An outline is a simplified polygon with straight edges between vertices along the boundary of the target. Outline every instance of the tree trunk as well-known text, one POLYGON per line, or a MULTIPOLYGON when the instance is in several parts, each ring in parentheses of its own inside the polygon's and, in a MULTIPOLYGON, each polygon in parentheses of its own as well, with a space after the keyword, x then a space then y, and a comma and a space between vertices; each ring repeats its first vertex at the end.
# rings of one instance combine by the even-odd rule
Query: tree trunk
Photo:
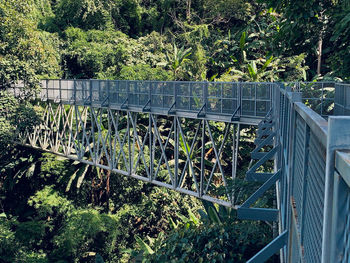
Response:
POLYGON ((187 0, 186 15, 187 20, 190 21, 191 17, 191 0, 187 0))
POLYGON ((322 49, 323 39, 322 32, 321 32, 319 37, 318 46, 318 50, 317 67, 317 75, 319 76, 321 75, 322 53, 322 49))

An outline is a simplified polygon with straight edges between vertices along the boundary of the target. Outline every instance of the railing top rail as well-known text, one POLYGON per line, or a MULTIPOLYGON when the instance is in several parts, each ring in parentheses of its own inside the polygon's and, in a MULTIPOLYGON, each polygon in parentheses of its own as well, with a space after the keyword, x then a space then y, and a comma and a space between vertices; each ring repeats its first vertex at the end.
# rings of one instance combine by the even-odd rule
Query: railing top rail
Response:
POLYGON ((335 164, 335 166, 339 173, 350 188, 350 151, 343 150, 341 151, 336 151, 335 164))
POLYGON ((323 145, 325 148, 327 145, 328 123, 328 122, 318 114, 301 102, 295 102, 295 109, 306 122, 309 126, 310 128, 318 138, 319 140, 323 145))
POLYGON ((259 82, 239 81, 235 82, 217 81, 189 81, 175 80, 177 81, 172 80, 168 80, 164 81, 160 80, 119 80, 99 79, 56 79, 50 78, 48 79, 43 79, 40 81, 115 81, 134 82, 148 82, 165 83, 163 82, 172 83, 185 83, 183 84, 189 83, 193 83, 204 84, 202 83, 223 84, 271 84, 276 85, 276 86, 280 84, 279 82, 259 82))

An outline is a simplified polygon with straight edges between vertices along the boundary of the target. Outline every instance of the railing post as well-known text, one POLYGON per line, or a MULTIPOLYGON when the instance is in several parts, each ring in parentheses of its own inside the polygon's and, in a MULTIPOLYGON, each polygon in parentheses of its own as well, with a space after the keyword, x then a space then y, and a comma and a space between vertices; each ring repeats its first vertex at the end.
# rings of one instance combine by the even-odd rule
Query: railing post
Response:
POLYGON ((126 84, 127 98, 127 105, 129 105, 131 100, 130 99, 130 80, 126 80, 125 82, 126 84))
POLYGON ((107 80, 107 96, 108 100, 107 98, 108 102, 108 109, 110 106, 110 86, 111 80, 107 80))
POLYGON ((98 80, 98 103, 101 103, 101 99, 103 96, 102 97, 101 86, 101 80, 98 80))
POLYGON ((48 84, 49 80, 46 80, 46 94, 47 98, 46 96, 46 100, 47 102, 49 98, 48 95, 49 97, 48 90, 48 84))
POLYGON ((74 78, 73 83, 73 88, 74 100, 74 104, 76 104, 76 81, 74 78))
POLYGON ((115 80, 115 82, 116 86, 115 84, 116 92, 116 104, 119 104, 119 100, 120 96, 119 93, 120 95, 119 83, 120 81, 119 80, 115 80))
POLYGON ((89 87, 90 99, 90 106, 92 103, 92 94, 93 96, 92 85, 93 83, 91 79, 90 79, 89 83, 90 83, 89 87))
POLYGON ((174 90, 174 104, 175 102, 174 107, 176 111, 177 105, 177 92, 176 83, 174 80, 173 84, 174 90))
POLYGON ((190 96, 189 101, 189 110, 192 110, 192 105, 193 97, 192 84, 190 81, 188 85, 189 85, 189 91, 190 95, 189 98, 190 96))
POLYGON ((59 83, 59 100, 61 104, 62 100, 62 92, 61 89, 62 91, 61 85, 61 81, 62 81, 60 78, 59 83))
POLYGON ((150 107, 152 107, 152 82, 150 81, 148 81, 149 85, 148 84, 149 90, 149 95, 150 107))
POLYGON ((237 87, 237 103, 238 105, 236 106, 239 106, 239 112, 238 110, 239 116, 242 116, 242 97, 241 86, 241 82, 238 82, 237 87))
POLYGON ((323 222, 322 245, 322 263, 326 263, 333 262, 330 257, 331 253, 331 247, 330 245, 332 241, 332 224, 335 222, 332 222, 333 210, 333 197, 335 158, 335 151, 338 150, 350 149, 350 117, 340 116, 333 116, 328 118, 328 134, 327 139, 326 162, 325 187, 324 213, 323 222))
POLYGON ((206 115, 207 111, 207 99, 208 95, 207 97, 208 87, 208 82, 203 82, 203 105, 205 105, 204 108, 204 112, 206 115))

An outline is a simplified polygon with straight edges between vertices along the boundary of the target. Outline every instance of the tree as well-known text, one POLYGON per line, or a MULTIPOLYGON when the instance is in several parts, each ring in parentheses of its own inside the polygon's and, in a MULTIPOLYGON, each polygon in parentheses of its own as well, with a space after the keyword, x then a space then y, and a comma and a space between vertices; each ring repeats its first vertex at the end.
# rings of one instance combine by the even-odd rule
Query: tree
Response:
POLYGON ((322 64, 324 49, 324 40, 329 38, 332 28, 329 22, 333 12, 336 1, 330 0, 295 1, 285 0, 265 0, 271 7, 275 8, 277 12, 282 14, 282 18, 279 31, 278 32, 275 39, 277 47, 280 51, 280 54, 296 55, 296 49, 298 53, 303 53, 308 54, 307 58, 308 64, 312 70, 314 75, 318 75, 322 74, 322 64))
POLYGON ((7 0, 0 3, 0 64, 0 86, 8 87, 16 83, 22 79, 29 90, 35 90, 38 86, 38 77, 51 77, 60 75, 60 58, 58 50, 59 41, 56 35, 38 30, 36 22, 31 17, 32 11, 35 9, 33 3, 19 2, 17 1, 7 0))
POLYGON ((69 27, 78 27, 85 30, 93 29, 102 30, 109 28, 111 28, 112 24, 110 13, 114 3, 114 1, 110 0, 106 1, 98 0, 60 0, 57 5, 55 9, 56 18, 56 22, 63 31, 69 27))

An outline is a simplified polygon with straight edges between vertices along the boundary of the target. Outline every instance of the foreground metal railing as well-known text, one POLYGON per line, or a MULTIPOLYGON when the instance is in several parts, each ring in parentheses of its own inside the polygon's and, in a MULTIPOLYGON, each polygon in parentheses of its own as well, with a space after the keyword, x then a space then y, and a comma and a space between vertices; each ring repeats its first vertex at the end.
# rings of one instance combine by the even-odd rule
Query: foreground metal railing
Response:
POLYGON ((334 115, 345 115, 349 116, 350 114, 350 84, 340 83, 336 83, 335 86, 335 90, 336 90, 335 94, 335 98, 334 115))
POLYGON ((338 224, 349 217, 349 207, 339 205, 339 198, 349 206, 350 193, 349 185, 344 183, 349 176, 349 166, 344 165, 344 160, 349 160, 349 154, 343 152, 341 156, 335 151, 350 149, 350 117, 341 117, 329 116, 328 122, 302 103, 302 94, 297 92, 290 92, 290 88, 280 90, 279 102, 276 106, 276 110, 279 117, 279 142, 281 146, 281 150, 278 156, 278 165, 283 171, 282 179, 278 184, 278 189, 280 204, 280 232, 288 231, 289 233, 282 255, 282 261, 287 262, 348 262, 350 250, 349 243, 350 223, 338 224), (342 237, 342 242, 338 239, 342 237))

